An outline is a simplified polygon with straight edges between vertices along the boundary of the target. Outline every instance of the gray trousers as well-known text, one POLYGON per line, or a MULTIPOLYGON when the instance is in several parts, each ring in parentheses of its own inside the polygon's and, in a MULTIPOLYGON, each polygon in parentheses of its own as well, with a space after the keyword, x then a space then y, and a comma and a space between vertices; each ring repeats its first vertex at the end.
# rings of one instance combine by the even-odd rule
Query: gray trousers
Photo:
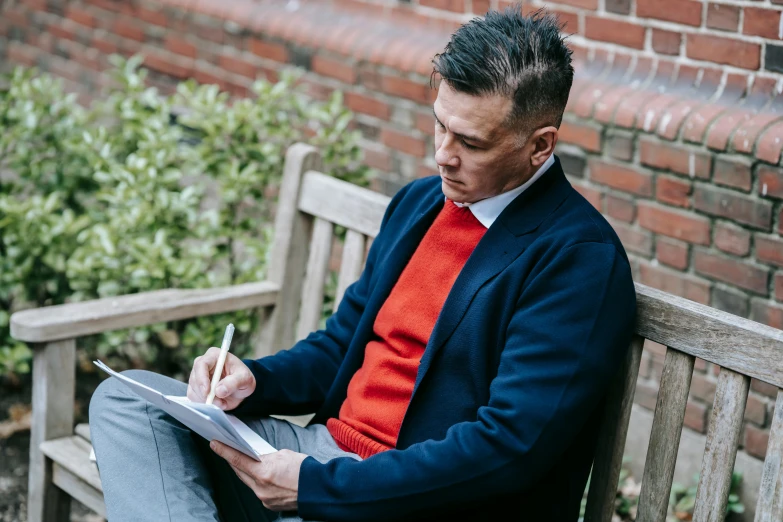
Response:
MULTIPOLYGON (((265 508, 249 487, 240 480, 226 462, 211 451, 208 442, 156 407, 134 393, 117 379, 111 378, 100 384, 90 402, 89 415, 92 443, 95 451, 105 498, 108 519, 112 522, 133 521, 271 521, 275 520, 294 521, 300 520, 295 513, 276 513, 265 508)), ((360 459, 357 455, 340 450, 323 424, 303 428, 274 418, 263 418, 258 420, 243 419, 250 427, 277 449, 287 449, 309 455, 322 462, 341 457, 360 459)), ((167 395, 186 395, 187 384, 151 372, 132 370, 124 374, 167 395)))

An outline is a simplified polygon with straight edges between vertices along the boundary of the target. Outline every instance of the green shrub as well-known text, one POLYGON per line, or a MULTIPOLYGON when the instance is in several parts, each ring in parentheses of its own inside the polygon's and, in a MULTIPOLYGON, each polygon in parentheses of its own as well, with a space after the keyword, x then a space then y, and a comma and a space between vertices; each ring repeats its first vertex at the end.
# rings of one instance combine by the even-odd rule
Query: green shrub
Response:
MULTIPOLYGON (((29 372, 29 349, 9 336, 9 313, 21 309, 166 288, 206 288, 263 279, 271 228, 272 197, 281 177, 286 147, 297 141, 306 141, 322 149, 326 172, 354 183, 365 183, 368 170, 359 164, 358 133, 347 130, 352 116, 343 106, 339 92, 326 102, 310 101, 296 85, 297 72, 285 72, 278 83, 255 82, 252 98, 233 100, 216 86, 183 82, 171 96, 146 87, 140 56, 127 60, 114 56, 114 85, 103 99, 84 109, 52 77, 19 68, 0 82, 0 160, 0 377, 29 372)), ((240 355, 250 353, 250 335, 256 324, 256 313, 249 311, 110 333, 81 341, 80 362, 86 367, 94 356, 118 367, 152 367, 176 376, 185 374, 195 356, 220 341, 226 324, 233 321, 238 331, 231 349, 240 355)))

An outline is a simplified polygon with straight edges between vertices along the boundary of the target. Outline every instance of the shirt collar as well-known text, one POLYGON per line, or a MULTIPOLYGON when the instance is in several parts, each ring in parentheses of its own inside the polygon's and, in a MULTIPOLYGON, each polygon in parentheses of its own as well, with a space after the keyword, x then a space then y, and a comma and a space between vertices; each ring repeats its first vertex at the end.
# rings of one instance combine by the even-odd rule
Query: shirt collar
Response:
POLYGON ((454 203, 460 207, 468 207, 476 218, 484 227, 489 228, 506 207, 518 196, 543 175, 554 162, 554 153, 547 158, 547 159, 531 178, 522 185, 506 192, 474 203, 454 203))

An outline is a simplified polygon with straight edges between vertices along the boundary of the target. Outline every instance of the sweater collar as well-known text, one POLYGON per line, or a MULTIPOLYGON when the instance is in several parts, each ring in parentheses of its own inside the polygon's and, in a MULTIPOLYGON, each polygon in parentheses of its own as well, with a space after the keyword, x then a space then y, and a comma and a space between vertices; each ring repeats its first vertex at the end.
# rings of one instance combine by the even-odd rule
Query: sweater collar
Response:
POLYGON ((547 158, 547 159, 531 178, 522 185, 506 192, 474 203, 454 203, 459 207, 468 207, 476 218, 485 228, 489 228, 506 207, 518 196, 539 179, 554 163, 554 153, 547 158))

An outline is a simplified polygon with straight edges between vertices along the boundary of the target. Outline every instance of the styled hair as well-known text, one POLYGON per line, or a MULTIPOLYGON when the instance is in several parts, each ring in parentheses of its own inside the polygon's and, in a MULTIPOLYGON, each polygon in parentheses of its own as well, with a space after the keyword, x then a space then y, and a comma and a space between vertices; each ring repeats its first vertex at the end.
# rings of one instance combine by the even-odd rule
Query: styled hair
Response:
POLYGON ((435 55, 433 79, 436 73, 456 91, 475 96, 502 94, 512 99, 513 103, 506 125, 523 133, 548 125, 559 127, 573 80, 572 52, 559 33, 563 26, 555 16, 541 9, 525 17, 518 8, 511 7, 502 12, 490 10, 484 18, 476 18, 459 28, 452 36, 443 53, 435 55))

